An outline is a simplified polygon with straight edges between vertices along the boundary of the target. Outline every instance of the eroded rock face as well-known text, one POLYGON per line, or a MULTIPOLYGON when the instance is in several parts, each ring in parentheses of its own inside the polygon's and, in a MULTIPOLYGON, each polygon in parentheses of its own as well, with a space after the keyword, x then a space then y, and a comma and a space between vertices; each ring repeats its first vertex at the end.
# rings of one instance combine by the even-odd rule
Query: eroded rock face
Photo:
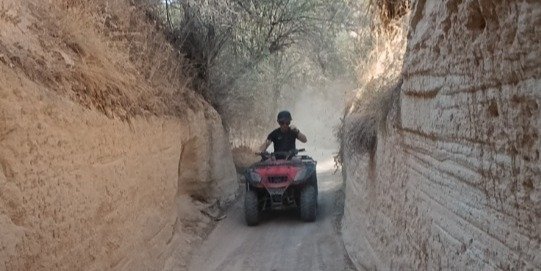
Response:
POLYGON ((219 114, 213 109, 209 107, 202 111, 190 114, 186 119, 188 133, 184 141, 180 150, 179 173, 179 184, 183 186, 188 193, 194 197, 202 200, 217 199, 223 202, 232 200, 238 189, 237 178, 235 167, 229 143, 228 136, 222 124, 219 114))
POLYGON ((201 221, 199 210, 178 205, 178 199, 197 195, 202 190, 206 199, 228 200, 232 198, 238 185, 226 136, 219 118, 196 113, 189 115, 186 120, 170 117, 133 118, 130 123, 110 118, 96 111, 85 109, 24 79, 18 79, 14 72, 2 65, 0 81, 4 87, 0 93, 0 237, 0 270, 48 270, 55 269, 76 270, 81 269, 162 270, 169 256, 179 258, 179 247, 189 248, 186 241, 194 240, 195 234, 186 231, 185 227, 205 227, 205 221, 201 221), (205 142, 194 146, 195 156, 189 157, 187 165, 180 160, 182 149, 191 142, 205 142), (203 223, 199 225, 187 225, 184 220, 193 217, 189 223, 203 223), (197 176, 192 180, 183 178, 185 174, 197 176))
POLYGON ((344 240, 351 256, 358 267, 385 269, 401 268, 431 270, 444 268, 459 269, 541 269, 541 28, 541 3, 537 1, 502 3, 490 1, 416 1, 413 6, 403 71, 404 77, 400 105, 390 114, 386 134, 378 133, 377 150, 371 155, 362 156, 346 151, 347 190, 344 223, 344 240))
MULTIPOLYGON (((54 11, 54 3, 60 6, 66 3, 36 1, 5 1, 0 9, 0 270, 182 270, 186 266, 192 243, 201 238, 202 232, 212 219, 202 214, 211 203, 232 199, 238 185, 227 137, 218 114, 200 97, 189 90, 183 90, 183 99, 176 104, 174 99, 170 103, 180 108, 174 115, 156 93, 181 91, 171 84, 183 78, 147 78, 136 70, 136 64, 147 65, 138 58, 130 58, 128 49, 120 42, 111 47, 94 45, 115 43, 106 37, 92 32, 80 25, 66 25, 64 10, 60 9, 56 17, 48 15, 54 11), (81 42, 72 44, 74 38, 70 34, 64 37, 69 46, 61 42, 54 29, 66 30, 70 27, 79 31, 81 42), (79 45, 95 47, 92 51, 81 52, 79 45), (128 115, 124 108, 138 109, 128 115), (193 155, 182 156, 188 148, 193 155), (144 106, 134 108, 139 103, 144 106)), ((91 22, 94 18, 79 9, 76 22, 91 22)), ((161 61, 161 68, 168 69, 168 61, 161 61)), ((121 1, 109 1, 118 5, 129 6, 121 1)), ((166 54, 155 54, 169 61, 166 54)))

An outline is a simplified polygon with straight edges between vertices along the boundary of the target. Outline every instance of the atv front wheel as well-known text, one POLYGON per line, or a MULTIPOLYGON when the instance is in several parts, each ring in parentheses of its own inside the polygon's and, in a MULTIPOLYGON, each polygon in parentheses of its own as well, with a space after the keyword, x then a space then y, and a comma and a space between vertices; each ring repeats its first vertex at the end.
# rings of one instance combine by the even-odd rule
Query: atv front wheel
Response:
POLYGON ((315 185, 307 185, 302 189, 300 197, 300 213, 301 219, 307 222, 311 222, 315 221, 316 217, 317 207, 317 191, 315 185))
POLYGON ((256 192, 251 190, 247 190, 246 192, 244 204, 245 214, 245 219, 248 226, 254 226, 258 224, 259 220, 259 211, 258 196, 256 192))

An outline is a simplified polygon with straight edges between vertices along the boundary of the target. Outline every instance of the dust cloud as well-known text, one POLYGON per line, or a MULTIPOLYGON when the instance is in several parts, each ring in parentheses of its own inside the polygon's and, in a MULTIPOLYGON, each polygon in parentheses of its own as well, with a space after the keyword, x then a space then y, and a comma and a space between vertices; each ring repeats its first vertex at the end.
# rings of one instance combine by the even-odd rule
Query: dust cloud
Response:
MULTIPOLYGON (((334 165, 333 155, 338 151, 338 143, 334 135, 334 129, 340 122, 347 94, 353 87, 346 83, 340 82, 327 87, 311 88, 307 87, 301 90, 291 89, 289 93, 285 93, 287 98, 281 97, 276 113, 282 110, 290 110, 292 114, 292 124, 298 127, 309 138, 306 144, 298 142, 297 148, 305 148, 307 154, 318 160, 318 216, 315 222, 305 223, 299 220, 296 209, 289 209, 266 212, 262 217, 261 223, 256 227, 245 227, 243 200, 238 201, 227 211, 225 220, 221 221, 196 252, 188 266, 188 270, 355 270, 345 250, 339 228, 343 207, 343 183, 340 174, 333 175, 334 165)), ((264 124, 276 129, 277 125, 274 119, 264 124)))
POLYGON ((293 107, 288 108, 281 104, 278 110, 290 110, 292 114, 292 125, 294 125, 307 136, 308 140, 305 144, 298 142, 297 148, 306 148, 306 153, 318 161, 318 171, 326 171, 334 169, 334 161, 333 156, 338 152, 339 146, 338 142, 334 133, 341 120, 343 115, 346 97, 354 88, 354 83, 345 81, 338 81, 320 88, 308 87, 299 91, 298 95, 295 99, 293 107))

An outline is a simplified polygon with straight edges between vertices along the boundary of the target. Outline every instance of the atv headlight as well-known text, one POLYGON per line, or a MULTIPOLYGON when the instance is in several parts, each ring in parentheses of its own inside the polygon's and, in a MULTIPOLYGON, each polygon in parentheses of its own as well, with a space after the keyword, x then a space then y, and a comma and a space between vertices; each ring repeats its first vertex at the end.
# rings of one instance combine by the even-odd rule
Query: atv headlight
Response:
POLYGON ((260 183, 261 181, 261 176, 256 172, 252 170, 249 171, 250 179, 251 181, 256 183, 260 183))
POLYGON ((294 180, 295 182, 300 181, 301 181, 306 177, 305 174, 306 176, 306 171, 307 171, 306 167, 303 167, 299 169, 296 174, 294 180))

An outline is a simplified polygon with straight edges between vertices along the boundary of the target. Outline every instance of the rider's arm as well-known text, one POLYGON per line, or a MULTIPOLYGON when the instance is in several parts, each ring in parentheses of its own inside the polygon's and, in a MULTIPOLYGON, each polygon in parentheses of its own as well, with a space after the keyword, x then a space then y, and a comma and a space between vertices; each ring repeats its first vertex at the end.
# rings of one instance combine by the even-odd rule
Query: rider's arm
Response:
POLYGON ((260 148, 260 152, 262 152, 266 151, 266 150, 270 145, 272 143, 271 141, 267 139, 260 148))
POLYGON ((306 143, 307 141, 307 139, 305 135, 299 131, 297 135, 297 139, 299 139, 302 143, 306 143))
POLYGON ((307 140, 306 136, 302 133, 300 132, 298 128, 295 127, 297 126, 291 125, 290 128, 295 134, 296 132, 296 138, 299 139, 302 143, 306 143, 307 141, 307 140))

